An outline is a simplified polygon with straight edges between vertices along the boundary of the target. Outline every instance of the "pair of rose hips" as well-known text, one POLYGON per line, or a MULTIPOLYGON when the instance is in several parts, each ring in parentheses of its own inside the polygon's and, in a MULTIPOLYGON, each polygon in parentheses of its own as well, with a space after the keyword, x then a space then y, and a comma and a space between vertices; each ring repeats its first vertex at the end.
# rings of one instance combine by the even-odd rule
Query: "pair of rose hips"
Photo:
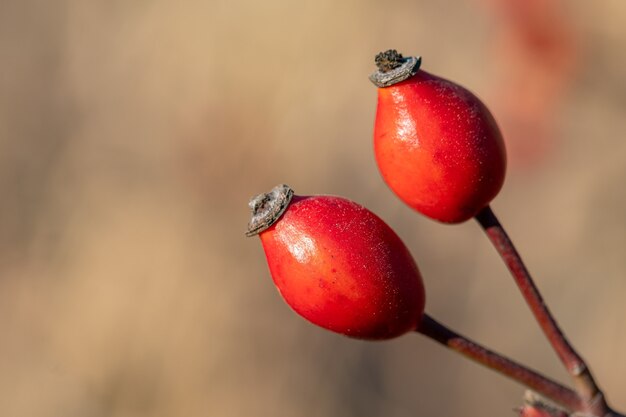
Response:
MULTIPOLYGON (((393 230, 371 211, 346 199, 330 196, 295 196, 289 187, 280 185, 268 193, 253 198, 250 203, 253 215, 248 227, 248 236, 260 236, 274 283, 285 300, 297 313, 315 324, 335 332, 362 339, 388 339, 416 329, 424 313, 425 296, 421 275, 409 251, 393 230)), ((376 55, 378 70, 369 78, 378 87, 378 103, 374 133, 374 145, 377 164, 386 183, 408 205, 426 216, 445 223, 460 223, 473 217, 497 195, 504 181, 506 160, 502 137, 492 115, 479 99, 463 87, 419 69, 422 59, 414 57, 405 58, 393 50, 376 55)))

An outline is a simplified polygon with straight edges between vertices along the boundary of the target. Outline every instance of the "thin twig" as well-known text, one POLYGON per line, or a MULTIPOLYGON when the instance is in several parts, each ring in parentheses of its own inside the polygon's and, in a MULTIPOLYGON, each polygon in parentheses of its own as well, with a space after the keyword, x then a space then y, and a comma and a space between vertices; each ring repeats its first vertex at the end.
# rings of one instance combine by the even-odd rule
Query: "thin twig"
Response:
POLYGON ((573 411, 582 411, 583 405, 579 396, 576 392, 556 382, 525 366, 486 348, 441 324, 425 313, 416 331, 481 364, 514 380, 547 398, 573 411))
POLYGON ((593 404, 593 408, 608 410, 608 407, 600 390, 594 380, 589 369, 583 359, 574 349, 567 339, 550 312, 516 249, 502 226, 489 206, 487 206, 476 215, 476 219, 480 224, 509 269, 527 303, 548 340, 573 379, 577 392, 588 405, 593 404))

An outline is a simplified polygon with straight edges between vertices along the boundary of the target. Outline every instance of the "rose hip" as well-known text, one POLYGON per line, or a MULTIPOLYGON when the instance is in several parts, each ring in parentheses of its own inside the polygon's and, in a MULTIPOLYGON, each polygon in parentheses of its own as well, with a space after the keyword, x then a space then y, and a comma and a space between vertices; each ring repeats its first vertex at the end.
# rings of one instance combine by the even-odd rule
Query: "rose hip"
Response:
POLYGON ((379 70, 369 77, 378 88, 378 102, 374 133, 375 157, 382 176, 391 189, 408 205, 424 215, 445 223, 458 223, 470 219, 489 203, 497 194, 503 185, 506 167, 505 149, 499 128, 486 106, 473 94, 459 85, 419 69, 421 59, 414 57, 405 58, 393 50, 377 55, 376 60, 379 70))
POLYGON ((295 196, 289 187, 282 185, 252 199, 250 205, 253 212, 247 235, 259 235, 264 249, 272 278, 282 297, 298 314, 321 327, 352 337, 366 339, 389 339, 415 329, 423 314, 425 300, 422 280, 416 264, 405 245, 392 229, 371 211, 347 199, 331 196, 295 196))

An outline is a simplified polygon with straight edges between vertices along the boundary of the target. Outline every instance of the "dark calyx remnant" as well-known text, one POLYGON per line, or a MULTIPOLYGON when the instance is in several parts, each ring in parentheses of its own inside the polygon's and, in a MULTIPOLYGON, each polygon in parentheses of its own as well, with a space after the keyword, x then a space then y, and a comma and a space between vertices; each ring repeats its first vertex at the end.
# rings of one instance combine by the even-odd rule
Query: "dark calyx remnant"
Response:
POLYGON ((380 71, 385 73, 398 67, 402 65, 405 61, 402 54, 398 53, 395 49, 391 49, 384 52, 378 53, 375 58, 375 63, 377 67, 380 71))
POLYGON ((267 229, 279 219, 287 208, 294 194, 293 190, 288 186, 284 184, 280 184, 267 193, 260 194, 252 198, 248 204, 252 212, 252 216, 246 234, 248 237, 253 236, 267 229))
POLYGON ((369 80, 378 87, 382 88, 391 86, 407 79, 411 77, 417 73, 421 64, 421 57, 406 57, 394 50, 389 50, 377 54, 375 58, 375 64, 379 70, 370 75, 369 80))

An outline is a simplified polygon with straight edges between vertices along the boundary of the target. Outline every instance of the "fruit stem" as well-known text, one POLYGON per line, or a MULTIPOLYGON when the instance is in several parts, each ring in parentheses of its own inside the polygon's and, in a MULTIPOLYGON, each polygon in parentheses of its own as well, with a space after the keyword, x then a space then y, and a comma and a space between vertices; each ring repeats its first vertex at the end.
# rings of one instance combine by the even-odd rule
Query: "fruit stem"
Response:
POLYGON ((602 393, 596 384, 587 365, 566 338, 545 303, 540 293, 515 247, 489 205, 478 213, 475 217, 509 269, 535 318, 552 346, 572 378, 577 392, 588 406, 587 411, 592 408, 604 412, 600 415, 606 414, 608 407, 602 393))
POLYGON ((573 411, 580 411, 584 408, 581 399, 576 392, 558 383, 527 367, 484 347, 438 322, 425 313, 416 331, 482 365, 508 377, 522 384, 545 397, 573 411))

